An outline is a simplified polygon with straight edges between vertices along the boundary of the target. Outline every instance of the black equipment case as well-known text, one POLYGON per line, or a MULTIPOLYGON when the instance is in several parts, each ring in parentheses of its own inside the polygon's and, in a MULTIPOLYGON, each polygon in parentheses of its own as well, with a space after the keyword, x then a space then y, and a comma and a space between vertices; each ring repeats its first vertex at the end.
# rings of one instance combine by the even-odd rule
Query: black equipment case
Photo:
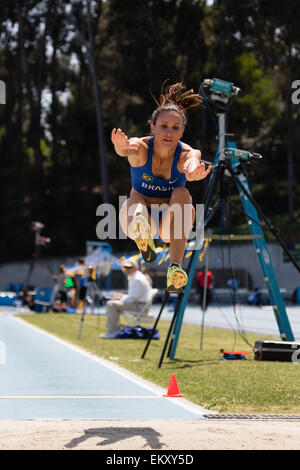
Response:
POLYGON ((255 360, 272 361, 298 362, 300 362, 300 342, 275 341, 267 340, 256 340, 254 346, 254 356, 255 360))

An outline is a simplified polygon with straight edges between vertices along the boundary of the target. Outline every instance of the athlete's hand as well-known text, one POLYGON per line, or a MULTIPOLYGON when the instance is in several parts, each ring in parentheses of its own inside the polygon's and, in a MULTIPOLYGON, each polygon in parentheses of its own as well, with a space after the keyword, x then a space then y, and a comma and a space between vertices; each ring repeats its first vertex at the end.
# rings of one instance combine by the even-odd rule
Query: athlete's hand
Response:
POLYGON ((124 145, 124 146, 128 145, 129 140, 126 134, 119 128, 118 129, 114 128, 112 131, 111 135, 111 139, 114 145, 124 145))
POLYGON ((192 158, 188 159, 187 159, 185 163, 184 162, 183 170, 185 174, 187 181, 198 181, 203 179, 209 174, 211 170, 211 166, 208 166, 207 170, 206 168, 205 170, 205 164, 197 159, 192 158))
POLYGON ((119 128, 118 129, 114 128, 112 131, 111 135, 111 139, 117 153, 123 155, 123 156, 127 156, 129 150, 138 150, 139 146, 138 142, 135 141, 137 140, 132 139, 128 139, 127 135, 119 128))

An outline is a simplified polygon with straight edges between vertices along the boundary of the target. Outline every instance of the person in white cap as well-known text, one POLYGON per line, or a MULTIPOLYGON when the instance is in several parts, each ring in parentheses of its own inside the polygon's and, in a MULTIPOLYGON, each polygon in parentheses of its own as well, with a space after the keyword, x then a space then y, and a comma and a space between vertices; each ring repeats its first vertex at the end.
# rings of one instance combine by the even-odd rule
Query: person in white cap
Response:
POLYGON ((134 311, 139 312, 145 303, 150 301, 152 289, 145 275, 139 270, 138 262, 134 259, 128 259, 122 265, 128 280, 128 294, 119 293, 115 294, 114 299, 107 301, 107 320, 106 324, 107 332, 99 337, 111 340, 116 337, 120 331, 120 314, 121 314, 127 311, 133 312, 134 311))

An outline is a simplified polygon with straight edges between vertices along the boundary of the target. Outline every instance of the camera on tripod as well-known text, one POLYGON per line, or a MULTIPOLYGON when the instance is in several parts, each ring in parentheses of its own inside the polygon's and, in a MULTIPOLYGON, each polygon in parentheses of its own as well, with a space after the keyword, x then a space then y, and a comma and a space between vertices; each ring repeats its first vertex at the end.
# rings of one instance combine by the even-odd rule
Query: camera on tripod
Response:
POLYGON ((226 147, 224 151, 224 156, 229 159, 233 158, 238 159, 244 161, 254 160, 258 160, 262 159, 262 155, 258 153, 253 153, 246 150, 243 150, 235 148, 226 147))
POLYGON ((205 79, 200 86, 200 94, 209 101, 217 107, 224 108, 229 104, 230 100, 237 96, 241 90, 241 89, 233 85, 233 83, 216 78, 211 79, 205 79))
POLYGON ((235 159, 248 162, 252 160, 258 160, 262 159, 262 155, 248 151, 226 146, 226 137, 232 134, 225 134, 225 123, 224 116, 231 101, 240 93, 241 89, 230 82, 216 78, 211 79, 205 79, 200 86, 200 95, 211 104, 219 111, 219 141, 220 145, 219 152, 219 157, 222 159, 235 159))

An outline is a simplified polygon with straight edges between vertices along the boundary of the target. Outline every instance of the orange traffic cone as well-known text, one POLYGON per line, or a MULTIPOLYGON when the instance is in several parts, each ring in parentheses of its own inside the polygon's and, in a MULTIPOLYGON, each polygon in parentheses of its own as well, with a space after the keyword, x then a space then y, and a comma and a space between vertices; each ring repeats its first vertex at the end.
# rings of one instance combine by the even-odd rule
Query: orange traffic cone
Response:
POLYGON ((163 397, 182 397, 185 395, 180 394, 179 391, 175 374, 171 374, 169 382, 168 390, 166 395, 163 395, 163 397))

